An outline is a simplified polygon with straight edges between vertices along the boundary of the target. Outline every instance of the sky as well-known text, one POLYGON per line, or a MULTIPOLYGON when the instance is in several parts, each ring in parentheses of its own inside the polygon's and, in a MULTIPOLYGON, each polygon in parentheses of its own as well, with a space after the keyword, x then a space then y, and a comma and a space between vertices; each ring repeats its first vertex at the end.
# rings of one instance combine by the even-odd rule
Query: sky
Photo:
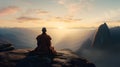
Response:
POLYGON ((88 27, 96 27, 100 25, 102 23, 106 22, 111 26, 119 26, 120 24, 120 0, 0 0, 0 27, 50 27, 65 28, 72 27, 70 28, 88 27))

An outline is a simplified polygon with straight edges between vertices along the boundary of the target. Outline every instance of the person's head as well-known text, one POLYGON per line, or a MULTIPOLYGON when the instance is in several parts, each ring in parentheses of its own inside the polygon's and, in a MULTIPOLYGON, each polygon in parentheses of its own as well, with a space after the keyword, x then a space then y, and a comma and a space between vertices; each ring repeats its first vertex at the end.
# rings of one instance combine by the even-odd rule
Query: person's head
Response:
POLYGON ((45 32, 47 31, 45 27, 43 27, 42 30, 43 33, 47 33, 45 32))

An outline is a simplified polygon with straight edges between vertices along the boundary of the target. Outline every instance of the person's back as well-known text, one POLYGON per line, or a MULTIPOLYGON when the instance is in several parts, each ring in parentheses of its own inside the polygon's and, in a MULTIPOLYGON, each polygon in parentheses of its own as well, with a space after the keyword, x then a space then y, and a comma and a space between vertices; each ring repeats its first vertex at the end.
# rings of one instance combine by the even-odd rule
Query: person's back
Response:
POLYGON ((45 55, 55 54, 55 50, 54 49, 50 49, 52 48, 51 45, 51 37, 50 36, 46 34, 46 30, 47 32, 46 28, 42 28, 42 34, 41 34, 36 37, 37 41, 37 49, 36 47, 35 51, 41 54, 47 54, 45 55))
POLYGON ((37 46, 37 51, 41 51, 45 52, 49 51, 49 47, 51 46, 51 40, 50 42, 51 38, 49 35, 45 34, 40 34, 42 35, 37 36, 36 40, 37 38, 37 44, 38 48, 37 46))

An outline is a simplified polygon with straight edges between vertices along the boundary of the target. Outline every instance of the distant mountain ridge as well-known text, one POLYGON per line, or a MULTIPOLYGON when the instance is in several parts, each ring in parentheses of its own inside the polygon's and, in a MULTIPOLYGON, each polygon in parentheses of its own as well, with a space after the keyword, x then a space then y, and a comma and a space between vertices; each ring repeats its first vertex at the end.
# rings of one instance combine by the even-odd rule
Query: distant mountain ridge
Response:
POLYGON ((0 39, 8 41, 11 43, 13 43, 15 48, 33 48, 37 45, 33 45, 35 44, 35 35, 32 35, 32 33, 34 33, 32 30, 24 28, 0 28, 0 39), (34 39, 31 39, 32 38, 34 39), (24 44, 24 45, 23 46, 23 44, 24 44))
POLYGON ((110 28, 111 36, 112 40, 114 44, 120 44, 120 26, 118 26, 116 27, 110 28))

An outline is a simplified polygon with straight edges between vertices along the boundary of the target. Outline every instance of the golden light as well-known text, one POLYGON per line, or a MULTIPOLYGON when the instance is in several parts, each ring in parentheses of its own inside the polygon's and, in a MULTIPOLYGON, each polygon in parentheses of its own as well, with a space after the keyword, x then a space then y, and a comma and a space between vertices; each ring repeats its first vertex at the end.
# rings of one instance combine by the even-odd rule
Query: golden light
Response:
POLYGON ((64 29, 64 27, 63 26, 59 26, 58 29, 64 29))
POLYGON ((66 26, 64 22, 56 22, 56 24, 55 24, 57 29, 65 29, 66 26))

